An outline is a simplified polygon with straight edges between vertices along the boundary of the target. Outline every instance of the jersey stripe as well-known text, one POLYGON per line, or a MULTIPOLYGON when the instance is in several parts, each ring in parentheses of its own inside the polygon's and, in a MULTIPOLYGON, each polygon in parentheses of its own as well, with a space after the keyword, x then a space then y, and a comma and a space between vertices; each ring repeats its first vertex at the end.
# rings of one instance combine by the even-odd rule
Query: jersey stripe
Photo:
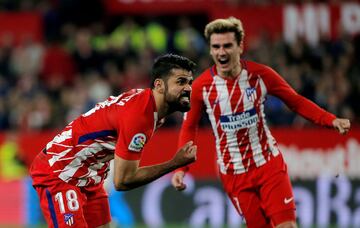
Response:
MULTIPOLYGON (((59 153, 47 152, 47 154, 52 155, 53 155, 48 161, 51 168, 53 166, 55 162, 63 160, 69 159, 69 157, 65 157, 71 150, 72 152, 72 148, 69 148, 64 151, 59 153)), ((70 157, 70 159, 73 159, 73 157, 70 157)))
MULTIPOLYGON (((266 123, 264 107, 263 103, 260 107, 261 112, 261 117, 263 121, 263 125, 267 139, 267 144, 272 155, 276 157, 277 156, 281 153, 276 145, 276 142, 270 131, 270 130, 267 124, 266 123)), ((260 80, 260 85, 262 93, 262 94, 267 94, 267 90, 265 84, 261 78, 260 80)), ((263 97, 266 96, 264 95, 263 95, 263 97)), ((266 98, 262 98, 264 99, 266 98)))
POLYGON ((117 132, 113 130, 101 130, 103 131, 93 132, 80 136, 78 140, 78 144, 80 144, 88 140, 93 140, 101 137, 112 136, 116 136, 117 134, 117 132))
POLYGON ((53 140, 49 142, 46 146, 46 148, 48 151, 50 147, 51 148, 53 144, 65 142, 67 140, 72 138, 72 129, 70 128, 69 130, 65 130, 56 136, 55 136, 53 140))
MULTIPOLYGON (((76 153, 76 158, 73 160, 67 165, 65 167, 59 174, 59 178, 66 182, 70 182, 69 181, 74 175, 83 165, 83 161, 84 161, 90 157, 94 157, 96 153, 103 150, 103 149, 97 142, 93 143, 92 144, 76 153)), ((98 166, 93 165, 88 167, 89 170, 93 169, 96 170, 100 169, 103 165, 103 163, 100 167, 98 166)), ((86 186, 84 185, 77 185, 80 186, 86 186)), ((85 175, 88 176, 90 175, 85 175)))
POLYGON ((48 189, 44 190, 46 191, 46 195, 48 202, 48 208, 50 212, 50 214, 54 228, 58 228, 58 221, 57 221, 55 209, 51 194, 49 190, 48 189))
MULTIPOLYGON (((249 141, 253 159, 257 167, 262 165, 263 163, 263 159, 262 152, 258 135, 257 123, 255 125, 248 128, 247 127, 248 133, 249 141)), ((243 98, 243 110, 251 110, 255 108, 254 104, 255 100, 252 100, 252 95, 248 95, 246 90, 250 88, 251 89, 252 87, 250 86, 249 79, 250 79, 252 75, 249 76, 247 71, 244 69, 242 74, 244 78, 240 81, 240 86, 242 93, 246 94, 243 98)))
MULTIPOLYGON (((218 92, 219 95, 220 93, 219 104, 221 112, 221 115, 229 115, 232 113, 231 104, 231 100, 234 93, 234 90, 235 86, 233 85, 228 86, 227 83, 229 82, 217 76, 215 77, 222 81, 222 83, 216 83, 216 88, 218 92), (232 89, 229 94, 228 87, 231 87, 232 89)), ((235 160, 239 159, 240 155, 240 153, 239 149, 237 145, 237 141, 233 141, 234 137, 234 132, 225 132, 223 131, 221 135, 220 140, 226 140, 226 142, 224 150, 230 154, 227 154, 225 164, 226 162, 226 168, 232 170, 237 168, 234 165, 233 160, 235 160), (233 145, 236 144, 236 146, 233 145)), ((221 124, 220 123, 220 119, 216 120, 218 121, 217 125, 221 124)), ((236 83, 237 79, 236 81, 235 79, 235 85, 236 83)))
POLYGON ((216 119, 214 114, 215 110, 218 106, 216 102, 219 100, 218 94, 215 88, 215 84, 216 80, 215 78, 213 82, 209 88, 207 92, 206 87, 203 87, 202 91, 204 103, 205 103, 206 107, 208 107, 206 111, 207 111, 213 130, 216 143, 216 148, 218 161, 217 161, 219 165, 221 170, 225 170, 225 166, 223 154, 220 145, 220 140, 218 132, 218 127, 219 127, 216 122, 216 119), (210 96, 212 93, 214 98, 215 96, 215 100, 214 105, 211 105, 210 100, 210 96))

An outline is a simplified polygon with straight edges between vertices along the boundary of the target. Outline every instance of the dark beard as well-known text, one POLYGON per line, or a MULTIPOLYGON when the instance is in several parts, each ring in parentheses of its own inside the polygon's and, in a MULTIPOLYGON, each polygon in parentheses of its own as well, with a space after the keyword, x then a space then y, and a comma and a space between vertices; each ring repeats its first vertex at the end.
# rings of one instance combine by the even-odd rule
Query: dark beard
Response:
POLYGON ((174 111, 186 112, 190 110, 190 103, 186 103, 184 104, 180 101, 182 97, 189 97, 190 100, 190 92, 183 92, 180 96, 179 98, 172 96, 168 93, 168 90, 166 86, 165 96, 165 100, 168 105, 169 109, 169 113, 176 112, 174 111))
POLYGON ((183 104, 178 100, 174 101, 167 101, 167 104, 168 102, 170 112, 180 111, 181 112, 186 112, 190 110, 190 104, 183 104))

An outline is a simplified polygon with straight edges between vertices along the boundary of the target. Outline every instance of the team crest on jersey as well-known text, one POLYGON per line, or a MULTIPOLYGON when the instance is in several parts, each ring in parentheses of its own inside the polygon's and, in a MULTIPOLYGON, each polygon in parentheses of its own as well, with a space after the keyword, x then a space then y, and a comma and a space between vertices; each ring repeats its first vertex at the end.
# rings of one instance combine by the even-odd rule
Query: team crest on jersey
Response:
POLYGON ((133 151, 140 152, 144 146, 146 142, 146 135, 142 133, 138 133, 134 135, 128 147, 129 150, 133 151))
POLYGON ((65 223, 69 226, 72 226, 74 223, 74 215, 70 213, 66 213, 68 214, 64 214, 64 219, 65 223))
POLYGON ((250 88, 246 88, 246 94, 249 101, 254 102, 255 102, 256 98, 257 98, 256 89, 257 88, 251 87, 250 88))

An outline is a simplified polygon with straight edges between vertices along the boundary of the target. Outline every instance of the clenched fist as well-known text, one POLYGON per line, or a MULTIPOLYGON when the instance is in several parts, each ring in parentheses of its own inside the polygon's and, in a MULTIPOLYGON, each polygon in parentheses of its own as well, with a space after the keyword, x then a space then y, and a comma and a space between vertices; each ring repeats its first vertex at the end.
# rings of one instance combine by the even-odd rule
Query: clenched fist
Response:
POLYGON ((192 144, 194 143, 191 141, 187 142, 182 148, 179 149, 173 158, 172 161, 174 163, 179 167, 181 167, 189 164, 194 162, 196 159, 197 146, 192 144))
POLYGON ((341 134, 343 135, 347 133, 350 129, 351 125, 349 120, 348 119, 336 118, 332 123, 334 128, 341 134))

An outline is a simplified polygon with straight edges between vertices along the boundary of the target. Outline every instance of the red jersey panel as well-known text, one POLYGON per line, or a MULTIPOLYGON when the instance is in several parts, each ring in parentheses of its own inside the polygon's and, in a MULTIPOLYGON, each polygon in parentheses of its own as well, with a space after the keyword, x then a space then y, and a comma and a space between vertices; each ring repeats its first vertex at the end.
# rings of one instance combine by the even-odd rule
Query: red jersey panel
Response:
POLYGON ((246 172, 252 167, 260 167, 273 157, 280 155, 277 144, 270 131, 265 119, 264 106, 265 99, 268 94, 278 97, 285 102, 287 106, 295 112, 315 123, 324 126, 331 126, 335 116, 325 111, 309 100, 296 93, 285 81, 282 77, 269 67, 253 62, 241 60, 242 70, 240 74, 235 78, 223 78, 218 75, 214 66, 202 73, 194 82, 192 87, 191 106, 191 110, 185 115, 180 135, 179 146, 190 140, 194 140, 197 130, 198 122, 201 116, 203 107, 208 115, 212 127, 216 142, 217 160, 221 173, 226 174, 238 174, 246 172))
POLYGON ((109 161, 114 158, 114 153, 124 159, 131 160, 140 160, 141 152, 144 146, 152 136, 157 122, 157 112, 154 98, 151 89, 141 90, 135 89, 115 97, 111 97, 105 101, 97 104, 94 108, 82 115, 65 127, 65 129, 46 145, 44 152, 46 156, 37 156, 33 163, 30 171, 35 185, 45 185, 51 181, 60 179, 70 184, 78 186, 88 186, 101 183, 106 177, 109 170, 109 161))

